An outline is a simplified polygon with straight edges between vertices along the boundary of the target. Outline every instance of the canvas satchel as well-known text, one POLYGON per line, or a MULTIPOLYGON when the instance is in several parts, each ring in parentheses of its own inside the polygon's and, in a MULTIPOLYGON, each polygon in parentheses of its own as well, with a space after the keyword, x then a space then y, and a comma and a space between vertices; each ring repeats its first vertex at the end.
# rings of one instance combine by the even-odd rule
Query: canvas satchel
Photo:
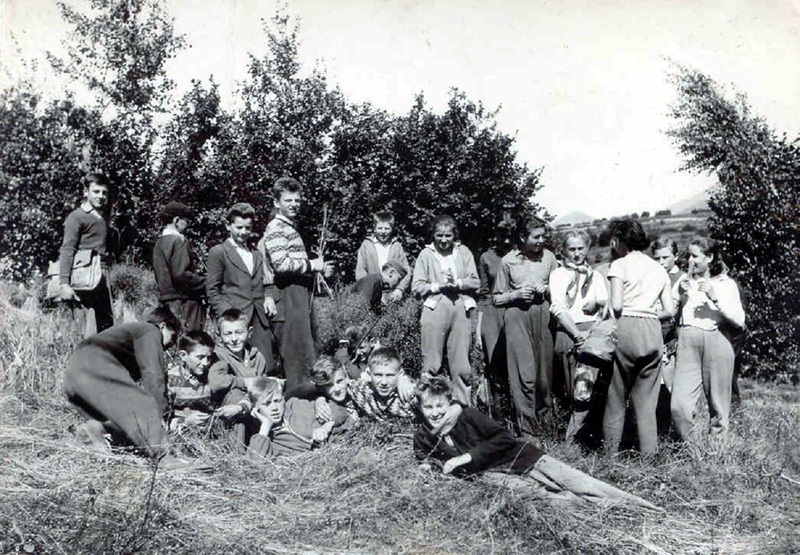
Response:
POLYGON ((578 360, 582 363, 593 365, 608 363, 613 359, 613 355, 617 344, 617 324, 612 312, 607 308, 604 312, 604 316, 599 320, 590 328, 588 336, 578 349, 578 360))
MULTIPOLYGON (((82 249, 76 251, 73 261, 72 269, 70 275, 70 285, 74 291, 87 291, 94 290, 99 284, 102 277, 102 268, 100 254, 91 249, 82 249)), ((60 266, 59 261, 54 261, 49 264, 48 269, 48 281, 46 299, 58 299, 60 295, 60 266)))

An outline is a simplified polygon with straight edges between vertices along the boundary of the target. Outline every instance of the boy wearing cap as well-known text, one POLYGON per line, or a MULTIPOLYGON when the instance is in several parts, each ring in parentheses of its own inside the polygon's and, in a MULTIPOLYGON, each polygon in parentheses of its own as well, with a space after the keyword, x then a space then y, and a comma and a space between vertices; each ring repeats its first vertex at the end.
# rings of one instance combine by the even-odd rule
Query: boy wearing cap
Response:
POLYGON ((380 273, 369 274, 359 279, 351 288, 351 293, 359 294, 370 301, 371 308, 375 312, 379 312, 382 304, 388 304, 392 299, 386 293, 395 291, 401 281, 407 274, 406 268, 403 264, 396 260, 390 260, 382 266, 380 273))
POLYGON ((159 302, 167 306, 181 322, 186 331, 203 330, 205 319, 205 310, 202 303, 205 289, 205 278, 196 272, 196 260, 184 235, 191 218, 191 209, 183 203, 172 201, 163 207, 160 216, 164 228, 153 250, 153 267, 159 291, 159 302))

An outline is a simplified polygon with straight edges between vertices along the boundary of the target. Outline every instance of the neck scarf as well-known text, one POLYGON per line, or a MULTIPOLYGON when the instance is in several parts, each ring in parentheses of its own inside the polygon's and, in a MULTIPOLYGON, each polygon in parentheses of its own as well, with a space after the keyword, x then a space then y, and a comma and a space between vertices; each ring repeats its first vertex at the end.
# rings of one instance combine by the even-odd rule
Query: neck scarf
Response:
POLYGON ((593 275, 593 269, 586 263, 579 266, 569 261, 565 260, 563 264, 565 268, 572 270, 573 276, 571 281, 567 289, 566 296, 567 304, 570 309, 576 301, 578 290, 578 285, 581 274, 585 275, 586 279, 580 289, 581 297, 585 298, 591 286, 593 275))

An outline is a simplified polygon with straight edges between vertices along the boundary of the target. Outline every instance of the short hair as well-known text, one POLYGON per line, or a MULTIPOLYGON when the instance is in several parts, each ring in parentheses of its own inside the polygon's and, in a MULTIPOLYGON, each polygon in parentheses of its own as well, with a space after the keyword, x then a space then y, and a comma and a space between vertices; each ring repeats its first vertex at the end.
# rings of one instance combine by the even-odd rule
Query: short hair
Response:
POLYGON ((627 246, 629 250, 638 251, 646 250, 650 243, 647 235, 639 221, 631 218, 610 221, 608 229, 610 237, 615 238, 627 246))
POLYGON ((672 238, 668 237, 659 237, 654 239, 652 245, 652 251, 654 255, 657 250, 664 248, 670 248, 672 253, 676 258, 678 255, 678 247, 676 242, 672 238))
POLYGON ((381 347, 376 349, 371 352, 368 358, 368 366, 371 368, 378 366, 385 366, 394 362, 401 364, 402 360, 398 352, 392 347, 381 347))
POLYGON ((344 331, 342 338, 342 340, 347 342, 348 346, 348 353, 352 356, 355 352, 356 348, 360 345, 362 341, 366 341, 366 337, 372 327, 368 324, 364 323, 364 324, 348 326, 344 331))
POLYGON ((202 330, 190 330, 181 336, 178 342, 178 350, 181 351, 192 352, 196 347, 201 346, 213 349, 215 345, 212 337, 202 330))
POLYGON ((303 186, 297 179, 290 177, 281 177, 276 180, 272 188, 272 195, 275 200, 279 200, 282 194, 286 192, 291 193, 303 193, 303 186))
POLYGON ((709 272, 711 276, 715 276, 721 274, 725 268, 721 253, 718 244, 710 239, 697 236, 690 241, 689 246, 697 246, 707 256, 714 256, 709 266, 709 272))
POLYGON ((449 227, 453 232, 455 240, 459 238, 459 232, 458 227, 454 218, 449 215, 444 214, 438 216, 434 218, 431 225, 430 232, 432 238, 439 227, 449 227))
POLYGON ((247 319, 245 314, 241 310, 232 308, 226 310, 218 316, 217 325, 218 329, 223 322, 234 323, 240 321, 246 321, 247 319))
POLYGON ((264 376, 258 376, 248 389, 248 395, 250 402, 254 405, 260 404, 270 397, 277 395, 283 397, 283 381, 276 378, 264 376))
POLYGON ((192 214, 190 207, 183 203, 175 201, 172 201, 163 206, 159 214, 159 219, 163 225, 170 224, 177 217, 183 219, 189 219, 192 214))
POLYGON ((235 218, 250 219, 255 219, 255 210, 251 204, 247 203, 236 203, 227 211, 227 222, 232 223, 235 218))
POLYGON ((377 225, 379 223, 387 223, 394 228, 395 218, 393 214, 387 210, 381 210, 373 213, 373 225, 377 225))
POLYGON ((152 309, 145 315, 145 321, 156 326, 163 324, 175 334, 180 334, 182 330, 182 324, 171 310, 166 306, 162 305, 152 309))
POLYGON ((450 400, 452 400, 452 389, 449 380, 442 376, 428 376, 420 379, 417 384, 415 390, 415 394, 418 402, 421 403, 423 396, 427 395, 436 396, 444 396, 450 400))
POLYGON ((533 215, 525 218, 520 229, 520 235, 525 237, 531 233, 535 229, 542 229, 547 230, 548 225, 546 221, 538 216, 533 215))
POLYGON ((566 248, 568 240, 572 238, 579 238, 584 241, 584 242, 587 247, 591 247, 592 243, 591 236, 585 230, 581 229, 571 229, 565 233, 561 242, 561 246, 562 250, 566 248))
POLYGON ((85 175, 83 179, 83 184, 85 189, 89 189, 89 186, 93 184, 110 188, 111 184, 109 178, 104 174, 100 172, 90 172, 85 175))
POLYGON ((310 371, 310 379, 317 387, 322 387, 330 385, 333 381, 335 373, 339 370, 343 370, 343 366, 332 357, 323 355, 316 360, 310 371))

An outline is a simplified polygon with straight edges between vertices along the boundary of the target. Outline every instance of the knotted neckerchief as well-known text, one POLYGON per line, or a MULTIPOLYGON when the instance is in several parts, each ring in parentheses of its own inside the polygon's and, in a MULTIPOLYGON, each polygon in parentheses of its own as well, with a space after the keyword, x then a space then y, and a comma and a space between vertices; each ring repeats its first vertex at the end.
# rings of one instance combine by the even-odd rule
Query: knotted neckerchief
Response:
POLYGON ((569 261, 564 261, 563 264, 565 268, 572 270, 573 276, 571 281, 567 289, 566 294, 567 305, 570 309, 575 302, 577 297, 580 274, 586 275, 586 279, 580 289, 581 297, 585 298, 591 286, 593 274, 593 270, 589 265, 585 263, 579 266, 569 261))

